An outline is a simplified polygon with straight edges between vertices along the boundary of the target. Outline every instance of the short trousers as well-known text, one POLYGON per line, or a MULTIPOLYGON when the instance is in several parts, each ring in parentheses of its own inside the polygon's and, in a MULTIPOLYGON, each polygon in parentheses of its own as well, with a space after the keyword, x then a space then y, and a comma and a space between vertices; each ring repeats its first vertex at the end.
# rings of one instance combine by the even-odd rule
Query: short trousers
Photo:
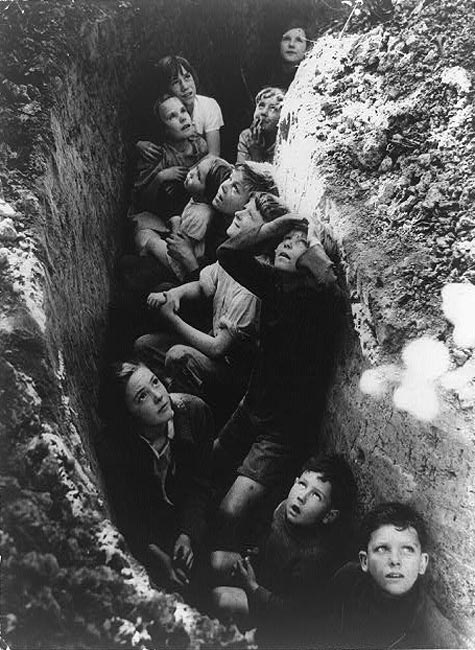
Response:
POLYGON ((255 421, 242 402, 221 431, 218 438, 220 452, 226 460, 229 470, 234 469, 238 474, 249 478, 269 488, 275 487, 292 480, 297 474, 309 450, 306 445, 297 444, 293 441, 283 439, 279 434, 267 431, 255 421))

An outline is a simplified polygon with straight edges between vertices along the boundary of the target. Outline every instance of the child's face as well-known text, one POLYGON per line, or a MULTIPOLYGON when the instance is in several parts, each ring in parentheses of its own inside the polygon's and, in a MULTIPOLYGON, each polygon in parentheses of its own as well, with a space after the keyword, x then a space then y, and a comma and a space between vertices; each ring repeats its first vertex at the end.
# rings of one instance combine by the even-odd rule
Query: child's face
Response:
POLYGON ((361 567, 364 572, 368 572, 381 589, 392 596, 401 596, 410 590, 419 576, 425 573, 428 562, 428 554, 422 552, 417 532, 414 528, 401 529, 389 524, 382 526, 372 533, 367 550, 359 553, 361 567))
POLYGON ((125 389, 125 403, 130 414, 136 418, 145 426, 156 426, 168 422, 173 415, 169 394, 165 387, 159 380, 146 366, 140 365, 136 371, 131 375, 125 389))
POLYGON ((277 94, 274 94, 269 97, 264 97, 259 100, 256 106, 254 114, 254 121, 258 120, 262 131, 274 131, 277 127, 281 112, 284 96, 281 92, 277 94))
POLYGON ((239 234, 239 233, 247 231, 256 226, 262 225, 264 221, 256 206, 255 199, 251 198, 242 210, 236 211, 234 218, 226 233, 229 237, 233 237, 239 234))
POLYGON ((212 204, 218 211, 228 216, 234 216, 237 210, 242 210, 248 201, 250 192, 245 185, 244 180, 244 174, 242 170, 233 170, 229 178, 220 185, 212 204))
POLYGON ((307 44, 305 31, 300 28, 293 28, 284 33, 281 39, 280 48, 281 56, 284 62, 289 63, 298 64, 304 58, 307 44))
POLYGON ((325 523, 333 518, 329 516, 329 512, 336 512, 331 510, 331 483, 328 481, 323 481, 320 473, 309 471, 305 471, 296 480, 290 491, 286 501, 286 516, 288 521, 294 525, 303 526, 311 526, 320 522, 325 523))
POLYGON ((184 140, 192 136, 194 132, 194 127, 192 123, 191 118, 183 103, 176 97, 170 97, 161 103, 159 109, 160 118, 165 127, 168 138, 175 141, 179 141, 184 140))
POLYGON ((307 249, 307 238, 305 233, 299 230, 293 230, 286 235, 282 241, 277 247, 275 251, 275 255, 274 266, 282 270, 292 271, 296 271, 296 263, 298 259, 307 249))
POLYGON ((176 79, 173 79, 170 85, 170 92, 183 102, 188 109, 192 108, 196 94, 196 85, 192 74, 188 71, 181 67, 176 79))
POLYGON ((206 177, 212 163, 212 159, 206 158, 201 161, 190 169, 184 182, 184 186, 189 193, 193 195, 203 195, 205 188, 206 177))

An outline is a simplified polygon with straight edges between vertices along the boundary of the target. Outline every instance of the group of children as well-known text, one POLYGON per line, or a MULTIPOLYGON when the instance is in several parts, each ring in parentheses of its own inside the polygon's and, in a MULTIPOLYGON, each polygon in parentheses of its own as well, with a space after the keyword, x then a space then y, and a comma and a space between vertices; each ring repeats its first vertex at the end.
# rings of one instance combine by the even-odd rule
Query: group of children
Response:
MULTIPOLYGON (((344 647, 454 647, 453 638, 445 636, 444 621, 425 592, 421 581, 428 562, 425 530, 419 516, 407 504, 381 504, 368 513, 363 522, 358 567, 352 562, 352 521, 356 498, 355 482, 348 464, 339 456, 318 453, 318 433, 342 309, 341 293, 333 266, 320 241, 309 232, 309 222, 290 211, 279 197, 270 162, 284 91, 270 87, 260 91, 252 128, 240 136, 236 165, 218 157, 222 117, 215 101, 196 94, 196 75, 185 58, 166 57, 158 64, 164 87, 154 106, 161 142, 141 141, 129 219, 133 229, 134 254, 125 267, 139 319, 133 340, 129 340, 130 359, 115 365, 113 387, 115 392, 108 430, 98 445, 98 453, 116 519, 130 547, 158 584, 178 589, 225 620, 231 619, 243 629, 256 628, 263 647, 295 647, 295 643, 344 647)), ((293 26, 283 34, 281 52, 303 55, 302 28, 293 26)))

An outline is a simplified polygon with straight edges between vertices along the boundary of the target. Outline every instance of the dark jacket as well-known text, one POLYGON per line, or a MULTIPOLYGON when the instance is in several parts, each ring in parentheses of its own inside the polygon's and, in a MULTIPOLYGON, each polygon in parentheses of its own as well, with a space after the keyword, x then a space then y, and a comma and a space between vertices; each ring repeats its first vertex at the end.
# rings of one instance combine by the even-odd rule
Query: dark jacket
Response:
POLYGON ((301 644, 308 640, 309 625, 314 611, 318 609, 318 603, 326 599, 330 578, 341 563, 344 556, 345 535, 340 526, 334 525, 318 525, 300 528, 289 524, 286 518, 284 500, 275 511, 269 536, 264 547, 257 573, 259 588, 249 595, 250 614, 258 630, 258 641, 265 647, 269 644, 280 643, 282 647, 296 647, 295 643, 301 644))
POLYGON ((420 577, 407 595, 397 599, 388 597, 377 586, 369 574, 362 571, 358 562, 348 562, 333 578, 331 590, 331 612, 328 620, 327 645, 343 648, 375 648, 379 649, 400 648, 460 648, 460 640, 448 621, 441 613, 426 591, 420 577))
POLYGON ((164 502, 159 482, 154 470, 154 454, 147 442, 134 432, 121 434, 116 431, 109 431, 98 446, 98 456, 119 528, 124 535, 133 553, 142 561, 146 561, 148 554, 148 545, 153 542, 169 554, 179 533, 189 534, 195 549, 203 537, 210 494, 210 463, 214 429, 212 417, 208 406, 198 397, 181 394, 172 394, 175 436, 171 442, 172 455, 175 465, 175 473, 167 473, 166 492, 174 507, 164 502))
MULTIPOLYGON (((312 246, 297 261, 297 272, 291 273, 280 270, 255 258, 260 253, 270 248, 270 237, 262 234, 261 228, 256 228, 226 241, 218 250, 218 260, 231 276, 262 300, 260 322, 260 348, 244 402, 252 416, 269 435, 304 444, 314 437, 322 411, 335 343, 337 315, 341 310, 338 287, 332 264, 320 246, 312 246)), ((274 239, 275 245, 289 229, 274 239)))

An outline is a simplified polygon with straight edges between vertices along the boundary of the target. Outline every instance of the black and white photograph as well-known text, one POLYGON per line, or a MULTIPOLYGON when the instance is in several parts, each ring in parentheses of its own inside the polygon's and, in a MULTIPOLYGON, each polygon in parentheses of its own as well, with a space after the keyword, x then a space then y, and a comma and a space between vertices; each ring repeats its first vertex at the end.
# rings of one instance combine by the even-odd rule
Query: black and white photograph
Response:
POLYGON ((475 4, 473 0, 0 0, 0 650, 430 650, 475 648, 475 4))

